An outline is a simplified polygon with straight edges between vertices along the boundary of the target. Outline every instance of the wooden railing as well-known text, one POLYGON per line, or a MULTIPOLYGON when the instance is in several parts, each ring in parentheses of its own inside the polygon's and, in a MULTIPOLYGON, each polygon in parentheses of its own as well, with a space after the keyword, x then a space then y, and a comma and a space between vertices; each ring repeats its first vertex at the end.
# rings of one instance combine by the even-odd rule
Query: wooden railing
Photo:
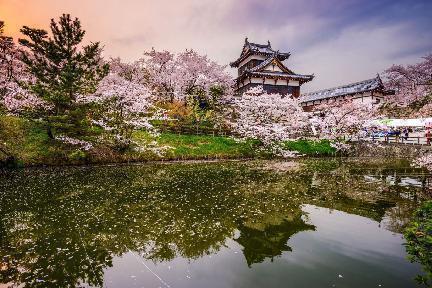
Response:
POLYGON ((429 139, 429 140, 425 137, 416 137, 410 136, 406 137, 401 135, 402 136, 396 136, 392 135, 394 136, 383 136, 379 137, 375 136, 375 137, 371 136, 363 140, 375 141, 387 143, 403 144, 408 145, 431 145, 432 139, 429 139))
POLYGON ((166 132, 178 134, 197 135, 221 136, 229 136, 233 135, 232 131, 231 131, 227 129, 220 128, 220 129, 215 128, 198 126, 192 125, 172 126, 174 127, 161 125, 157 127, 161 132, 166 132))

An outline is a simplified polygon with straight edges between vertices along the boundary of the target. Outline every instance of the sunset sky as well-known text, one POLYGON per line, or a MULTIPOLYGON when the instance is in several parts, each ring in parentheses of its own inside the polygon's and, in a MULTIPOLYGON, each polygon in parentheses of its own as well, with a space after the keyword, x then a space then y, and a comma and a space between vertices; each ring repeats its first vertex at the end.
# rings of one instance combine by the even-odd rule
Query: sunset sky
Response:
MULTIPOLYGON (((394 63, 406 64, 420 61, 420 57, 432 51, 432 1, 374 0, 328 0, 324 1, 282 0, 136 0, 0 0, 0 19, 6 21, 6 34, 20 38, 19 28, 23 25, 47 29, 51 18, 56 18, 65 12, 81 19, 83 27, 87 32, 85 41, 100 41, 104 46, 104 56, 120 57, 129 61, 139 58, 144 51, 152 48, 176 51, 192 48, 225 65, 238 57, 246 36, 252 42, 265 43, 270 40, 274 49, 291 52, 292 56, 284 63, 297 73, 313 74, 317 76, 312 82, 305 85, 303 91, 311 91, 371 78, 394 63)), ((235 70, 227 68, 234 76, 235 70)))

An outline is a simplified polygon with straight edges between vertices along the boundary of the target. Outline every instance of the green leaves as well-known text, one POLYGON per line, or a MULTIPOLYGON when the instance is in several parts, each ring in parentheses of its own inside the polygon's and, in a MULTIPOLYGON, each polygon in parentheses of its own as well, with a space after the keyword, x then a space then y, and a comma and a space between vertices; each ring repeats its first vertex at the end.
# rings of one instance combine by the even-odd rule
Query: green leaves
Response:
POLYGON ((429 287, 432 283, 432 201, 427 201, 415 212, 413 220, 410 225, 405 231, 404 235, 407 242, 405 245, 408 255, 408 259, 412 262, 417 262, 421 264, 425 273, 424 275, 417 275, 416 280, 420 283, 429 287))
POLYGON ((62 14, 57 23, 53 18, 50 25, 51 36, 44 30, 24 26, 21 31, 27 38, 18 40, 25 49, 21 58, 27 69, 33 77, 21 84, 49 104, 36 116, 48 123, 48 130, 56 127, 55 131, 65 134, 84 135, 89 133, 89 126, 85 120, 88 110, 86 105, 82 105, 79 99, 95 92, 99 81, 108 74, 108 65, 103 63, 100 55, 102 50, 98 42, 81 47, 81 43, 85 33, 78 18, 72 19, 69 14, 62 14))

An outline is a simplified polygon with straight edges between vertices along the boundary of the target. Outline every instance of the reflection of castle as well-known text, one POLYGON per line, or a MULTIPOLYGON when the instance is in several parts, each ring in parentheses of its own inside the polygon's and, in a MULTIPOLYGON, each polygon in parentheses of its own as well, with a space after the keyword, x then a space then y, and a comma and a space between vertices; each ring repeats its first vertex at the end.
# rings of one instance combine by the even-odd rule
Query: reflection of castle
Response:
POLYGON ((263 262, 266 258, 270 258, 272 262, 274 257, 282 255, 282 252, 287 251, 293 251, 287 244, 288 239, 298 232, 310 230, 315 230, 315 226, 307 224, 301 219, 301 215, 300 213, 292 220, 282 219, 279 224, 272 224, 268 225, 263 229, 249 227, 245 225, 240 225, 239 229, 241 233, 239 237, 234 240, 244 247, 243 252, 249 267, 253 264, 263 262))

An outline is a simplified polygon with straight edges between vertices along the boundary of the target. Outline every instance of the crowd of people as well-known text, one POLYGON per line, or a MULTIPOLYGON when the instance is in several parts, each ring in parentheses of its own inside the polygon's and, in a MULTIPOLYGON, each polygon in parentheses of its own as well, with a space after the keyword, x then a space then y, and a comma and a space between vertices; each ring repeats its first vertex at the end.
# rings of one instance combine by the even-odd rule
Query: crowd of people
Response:
POLYGON ((426 128, 421 127, 417 128, 407 127, 389 127, 381 128, 377 127, 373 127, 365 131, 366 133, 373 141, 378 140, 383 137, 385 141, 388 142, 390 138, 395 138, 396 142, 405 141, 409 141, 410 138, 420 139, 424 137, 427 145, 431 145, 432 141, 432 130, 431 132, 432 127, 424 127, 426 128))

